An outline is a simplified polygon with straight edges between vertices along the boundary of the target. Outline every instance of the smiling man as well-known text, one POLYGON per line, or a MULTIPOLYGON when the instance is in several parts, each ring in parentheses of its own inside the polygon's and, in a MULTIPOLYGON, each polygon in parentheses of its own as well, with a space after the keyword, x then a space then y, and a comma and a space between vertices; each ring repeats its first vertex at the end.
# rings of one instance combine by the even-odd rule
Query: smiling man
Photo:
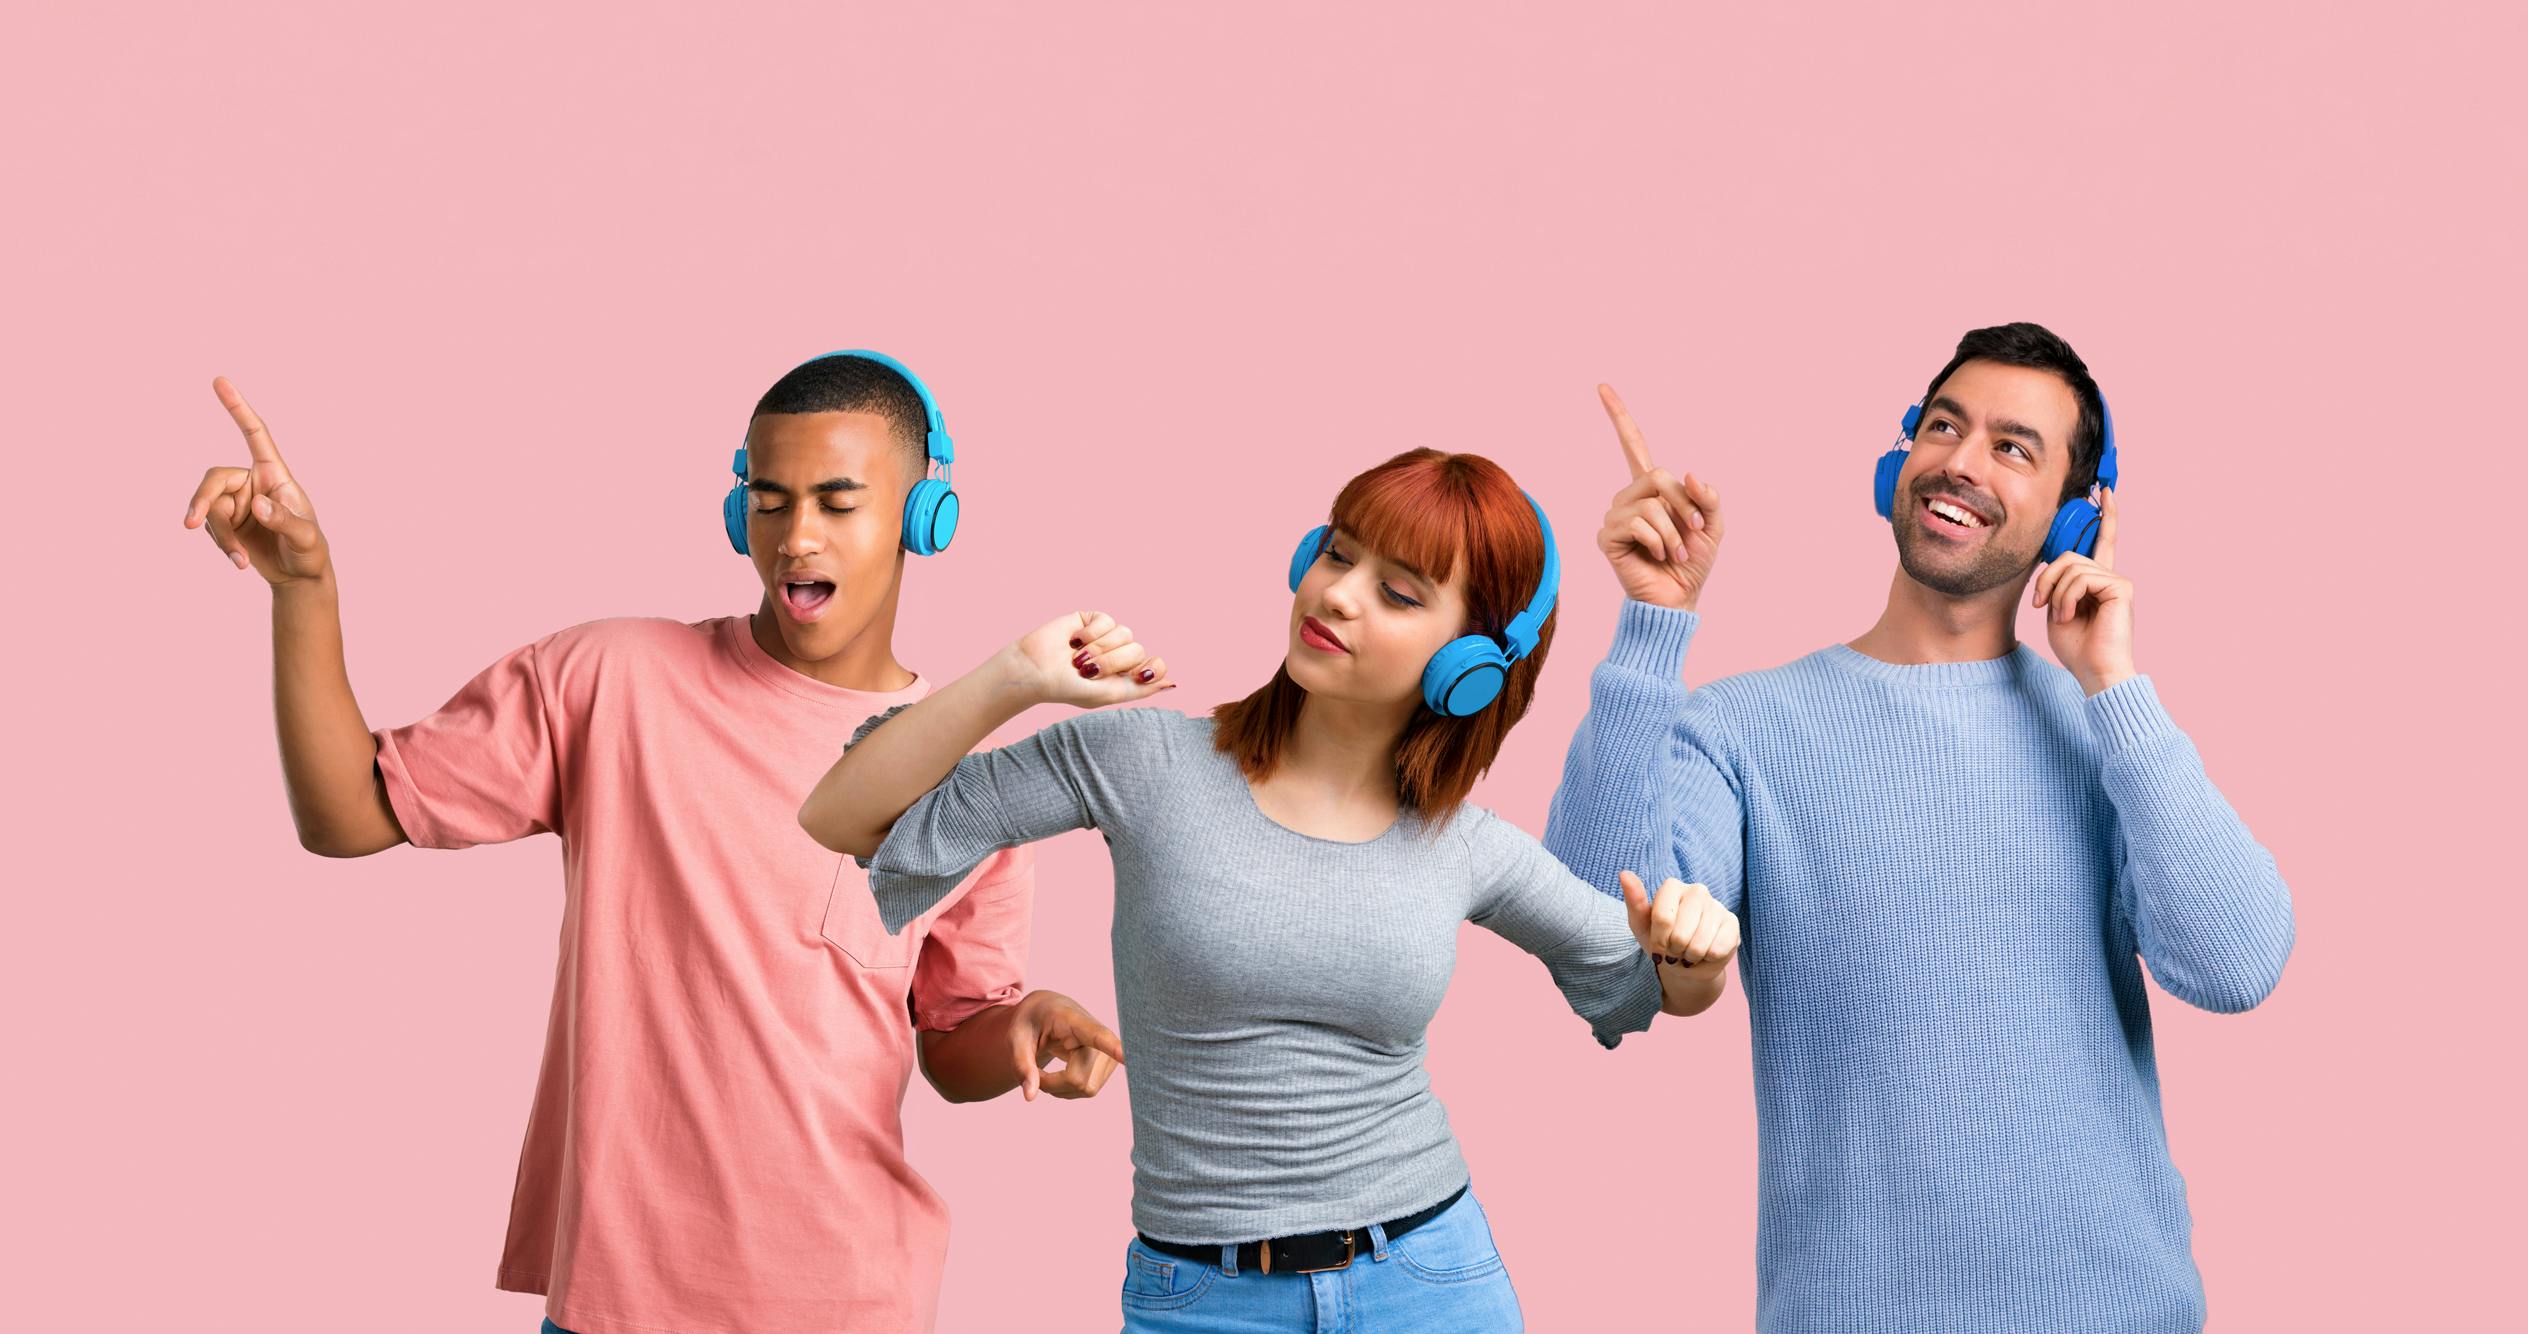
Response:
POLYGON ((900 1100, 916 1063, 949 1100, 989 1099, 1018 1086, 1070 1098, 1093 1095, 1123 1055, 1115 1034, 1062 995, 1021 992, 1033 869, 1020 853, 996 856, 901 935, 882 927, 862 872, 804 835, 793 812, 860 722, 930 690, 891 650, 906 550, 937 551, 953 534, 957 502, 929 465, 951 453, 935 403, 907 370, 875 353, 838 353, 791 370, 758 402, 721 516, 730 544, 753 559, 763 594, 754 613, 697 622, 618 618, 566 629, 501 658, 427 719, 372 734, 349 685, 329 542, 262 422, 224 379, 214 387, 245 436, 250 465, 210 469, 186 511, 240 569, 254 568, 272 587, 277 718, 288 797, 303 845, 325 856, 363 856, 398 844, 457 849, 550 831, 562 840, 565 894, 559 963, 541 1074, 525 1137, 498 1286, 547 1296, 548 1327, 580 1333, 923 1331, 932 1324, 945 1248, 945 1205, 903 1158, 900 1100))
POLYGON ((2277 982, 2294 935, 2289 892, 2134 663, 2131 581, 2114 572, 2117 498, 2112 430, 2099 389, 2071 347, 2038 325, 2014 324, 1967 333, 1874 480, 1900 559, 1881 618, 1863 635, 1777 668, 1685 688, 1678 678, 1723 531, 1716 490, 1657 471, 1620 401, 1603 391, 1635 480, 1617 495, 1598 540, 1629 597, 1557 793, 1545 843, 1584 877, 1611 891, 1623 869, 1702 882, 1746 923, 1740 962, 1751 1019, 1759 1128, 1759 1324, 1768 1330, 2197 1330, 2206 1318, 2183 1183, 2167 1150, 2143 972, 2182 1001, 2224 1013, 2257 1005, 2277 982), (2054 666, 2015 637, 2021 594, 2044 612, 2054 666))

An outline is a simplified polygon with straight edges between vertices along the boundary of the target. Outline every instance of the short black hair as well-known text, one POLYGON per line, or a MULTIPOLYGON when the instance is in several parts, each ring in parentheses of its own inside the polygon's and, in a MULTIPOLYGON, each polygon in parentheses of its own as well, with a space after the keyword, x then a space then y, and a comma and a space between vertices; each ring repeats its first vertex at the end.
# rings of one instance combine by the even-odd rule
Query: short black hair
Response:
POLYGON ((753 416, 865 410, 886 417, 917 458, 927 458, 928 415, 921 395, 904 376, 877 361, 855 356, 825 356, 797 366, 774 383, 755 404, 753 416))
POLYGON ((2052 372, 2065 381, 2075 394, 2078 410, 2071 442, 2071 466, 2058 504, 2086 494, 2094 484, 2103 449, 2105 410, 2102 394, 2086 365, 2066 341, 2042 326, 2027 321, 1970 330, 1958 343, 1954 356, 1932 379, 1922 399, 1927 405, 1953 373, 1968 361, 1985 361, 2052 372))

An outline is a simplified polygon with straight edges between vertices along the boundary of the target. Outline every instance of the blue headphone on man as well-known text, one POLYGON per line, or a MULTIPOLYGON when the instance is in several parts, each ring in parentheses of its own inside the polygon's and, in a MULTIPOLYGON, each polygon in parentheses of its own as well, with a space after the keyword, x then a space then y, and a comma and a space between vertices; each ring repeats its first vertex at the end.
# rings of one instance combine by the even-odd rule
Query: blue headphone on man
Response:
MULTIPOLYGON (((2069 552, 2089 557, 2093 552, 2102 511, 2085 493, 2061 504, 2045 537, 2041 559, 2050 562, 2069 552)), ((1892 522, 1898 478, 1924 409, 1919 402, 1906 409, 1901 421, 1901 438, 1878 459, 1874 476, 1874 505, 1879 516, 1892 522)), ((2096 475, 2098 484, 2111 488, 2118 483, 2118 457, 2113 419, 2101 395, 2102 447, 2096 475)))
MULTIPOLYGON (((1526 496, 1539 521, 1546 555, 1537 590, 1525 609, 1518 613, 1501 632, 1498 642, 1486 635, 1461 636, 1442 646, 1427 663, 1421 681, 1423 700, 1433 711, 1449 717, 1465 717, 1481 712, 1501 694, 1511 664, 1534 652, 1542 626, 1554 608, 1558 592, 1559 558, 1552 530, 1541 506, 1526 496)), ((1306 534, 1295 549, 1288 572, 1288 586, 1295 593, 1324 546, 1331 526, 1321 524, 1306 534)))
MULTIPOLYGON (((882 353, 866 350, 845 350, 825 354, 800 364, 805 365, 835 357, 850 357, 872 362, 899 375, 919 398, 925 412, 925 455, 937 476, 925 476, 908 491, 902 517, 901 543, 912 554, 927 556, 948 548, 957 528, 961 505, 950 481, 955 449, 935 400, 921 380, 904 364, 882 353)), ((731 465, 737 480, 723 500, 723 516, 726 533, 736 553, 748 554, 748 451, 741 443, 731 465)))

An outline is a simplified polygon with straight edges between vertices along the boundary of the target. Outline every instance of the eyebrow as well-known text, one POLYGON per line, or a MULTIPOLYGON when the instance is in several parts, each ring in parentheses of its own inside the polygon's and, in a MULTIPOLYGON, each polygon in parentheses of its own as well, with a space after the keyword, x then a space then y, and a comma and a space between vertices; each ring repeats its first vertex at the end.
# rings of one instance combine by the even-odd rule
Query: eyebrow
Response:
MULTIPOLYGON (((837 477, 817 483, 811 490, 813 494, 844 493, 856 492, 868 489, 868 484, 853 478, 837 477)), ((749 481, 748 491, 787 496, 793 494, 789 488, 779 483, 762 479, 749 481)))
MULTIPOLYGON (((2042 433, 2032 427, 2008 418, 1997 417, 1987 424, 1992 433, 2024 439, 2041 454, 2045 451, 2046 443, 2042 433)), ((1971 418, 1970 414, 1954 400, 1944 395, 1934 398, 1930 406, 1935 411, 1941 411, 1960 418, 1971 418)))
MULTIPOLYGON (((1439 583, 1422 570, 1395 558, 1382 555, 1378 558, 1384 563, 1402 571, 1407 574, 1430 590, 1436 590, 1440 587, 1439 583)), ((1358 536, 1338 527, 1331 530, 1337 535, 1359 541, 1358 536)))

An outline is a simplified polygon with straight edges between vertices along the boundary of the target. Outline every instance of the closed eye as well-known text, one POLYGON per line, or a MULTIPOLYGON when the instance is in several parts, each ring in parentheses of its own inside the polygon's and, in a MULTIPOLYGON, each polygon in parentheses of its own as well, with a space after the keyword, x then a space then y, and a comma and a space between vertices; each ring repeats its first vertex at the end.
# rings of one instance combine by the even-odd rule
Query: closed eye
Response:
MULTIPOLYGON (((1397 590, 1391 585, 1381 582, 1380 588, 1383 595, 1393 604, 1406 609, 1420 609, 1423 603, 1397 590)), ((1349 566, 1355 562, 1330 543, 1321 550, 1322 557, 1342 566, 1349 566)))

